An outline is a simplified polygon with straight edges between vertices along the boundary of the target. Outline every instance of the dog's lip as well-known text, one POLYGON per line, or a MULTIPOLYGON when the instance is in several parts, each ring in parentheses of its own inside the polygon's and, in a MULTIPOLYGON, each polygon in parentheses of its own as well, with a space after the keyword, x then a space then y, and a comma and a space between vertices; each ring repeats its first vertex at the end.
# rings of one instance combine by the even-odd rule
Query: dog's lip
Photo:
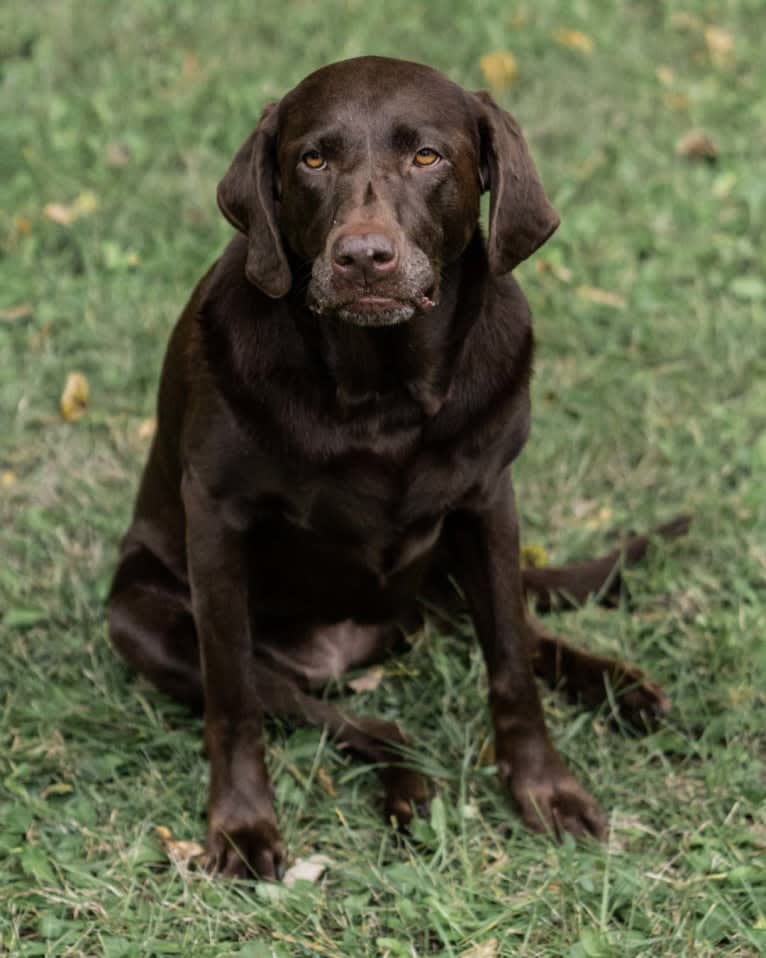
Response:
POLYGON ((432 288, 423 293, 407 296, 390 296, 368 293, 333 302, 317 302, 313 297, 309 297, 308 306, 313 312, 322 315, 343 311, 372 316, 397 311, 403 308, 408 308, 414 311, 428 312, 436 307, 438 301, 432 288))
POLYGON ((371 295, 365 295, 354 300, 347 304, 366 307, 386 309, 401 305, 403 301, 392 297, 388 297, 371 295))
POLYGON ((345 308, 361 307, 364 311, 385 311, 404 306, 411 306, 423 310, 432 309, 436 304, 431 295, 425 294, 413 297, 404 298, 367 294, 355 298, 343 304, 345 308))

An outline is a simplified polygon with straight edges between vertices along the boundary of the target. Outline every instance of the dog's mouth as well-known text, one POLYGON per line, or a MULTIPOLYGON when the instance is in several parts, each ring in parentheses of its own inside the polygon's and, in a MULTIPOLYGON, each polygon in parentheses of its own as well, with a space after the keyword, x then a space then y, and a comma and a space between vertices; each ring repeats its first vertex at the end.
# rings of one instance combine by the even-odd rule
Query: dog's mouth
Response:
POLYGON ((339 305, 332 311, 341 319, 352 324, 362 326, 384 326, 395 325, 409 320, 418 312, 427 312, 435 307, 436 303, 430 294, 424 294, 414 299, 399 299, 392 297, 367 294, 339 305))
POLYGON ((354 325, 371 327, 394 325, 408 321, 418 312, 425 313, 433 309, 437 305, 434 292, 430 291, 410 299, 403 299, 380 295, 366 294, 332 304, 313 301, 308 304, 317 315, 335 315, 344 321, 354 325))

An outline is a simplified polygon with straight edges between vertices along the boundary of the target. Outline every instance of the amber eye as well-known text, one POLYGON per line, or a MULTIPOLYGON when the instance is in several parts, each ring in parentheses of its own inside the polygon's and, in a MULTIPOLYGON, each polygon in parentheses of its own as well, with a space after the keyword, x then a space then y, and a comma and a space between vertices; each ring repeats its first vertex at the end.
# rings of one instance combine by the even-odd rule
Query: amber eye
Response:
POLYGON ((310 150, 305 153, 301 157, 303 164, 312 170, 319 170, 325 167, 326 163, 319 151, 315 150, 310 150))
POLYGON ((425 147, 417 151, 414 157, 413 164, 423 167, 432 166, 438 162, 441 158, 439 154, 435 150, 425 147))

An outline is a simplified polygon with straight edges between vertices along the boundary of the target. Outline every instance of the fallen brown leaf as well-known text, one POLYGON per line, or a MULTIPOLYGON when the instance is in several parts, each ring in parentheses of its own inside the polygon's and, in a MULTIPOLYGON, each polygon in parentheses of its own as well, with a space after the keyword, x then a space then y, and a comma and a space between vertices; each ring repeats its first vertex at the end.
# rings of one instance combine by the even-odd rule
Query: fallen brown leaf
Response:
POLYGON ((602 289, 589 286, 579 286, 576 291, 578 295, 595 303, 615 308, 622 309, 626 307, 626 301, 621 295, 602 289))
POLYGON ((696 129, 688 132, 676 143, 676 154, 687 159, 713 161, 718 158, 718 149, 716 143, 702 130, 696 129))
POLYGON ((574 500, 573 507, 573 514, 575 518, 579 520, 592 513, 598 503, 595 501, 582 498, 578 498, 574 500))
POLYGON ((0 320, 8 322, 12 322, 24 318, 31 316, 33 312, 33 307, 27 303, 23 303, 16 306, 0 309, 0 320))
POLYGON ((17 481, 17 474, 12 470, 4 470, 0 475, 0 487, 8 489, 15 485, 17 481))
POLYGON ((16 214, 14 217, 14 229, 19 236, 31 234, 32 226, 30 219, 22 214, 16 214))
POLYGON ((115 141, 108 144, 106 148, 106 161, 108 166, 115 168, 124 167, 130 162, 131 154, 128 148, 124 144, 115 141))
POLYGON ((351 680, 347 683, 350 688, 357 693, 367 691, 373 691, 378 688, 385 673, 383 666, 374 666, 356 678, 351 680))
POLYGON ((195 79, 199 74, 201 70, 201 65, 199 59, 195 53, 187 50, 184 54, 182 70, 183 79, 187 81, 195 79))
POLYGON ((518 67, 516 59, 510 51, 496 51, 482 56, 479 62, 482 73, 489 86, 497 91, 504 91, 512 86, 518 76, 518 67))
POLYGON ((494 764, 496 759, 494 743, 490 737, 484 739, 479 751, 477 759, 477 766, 482 767, 490 766, 494 764))
POLYGON ((70 372, 67 377, 60 401, 60 408, 61 414, 66 421, 75 421, 80 419, 84 413, 89 399, 89 386, 86 377, 78 372, 70 372))
POLYGON ((580 31, 568 29, 559 29, 554 34, 554 39, 561 45, 568 48, 576 50, 586 55, 592 54, 594 49, 594 43, 591 37, 580 31))

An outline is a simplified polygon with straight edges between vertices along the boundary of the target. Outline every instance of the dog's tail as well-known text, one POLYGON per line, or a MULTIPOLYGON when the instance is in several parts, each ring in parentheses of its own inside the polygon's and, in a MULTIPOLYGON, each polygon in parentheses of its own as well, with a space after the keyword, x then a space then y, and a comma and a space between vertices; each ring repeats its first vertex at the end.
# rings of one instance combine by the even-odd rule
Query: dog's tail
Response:
POLYGON ((532 600, 537 611, 545 612, 555 608, 575 608, 591 597, 606 605, 615 604, 622 590, 621 568, 637 563, 642 559, 653 539, 673 539, 686 534, 692 521, 689 515, 680 515, 646 535, 630 535, 620 547, 596 559, 556 567, 524 568, 522 572, 523 588, 527 598, 532 600))

